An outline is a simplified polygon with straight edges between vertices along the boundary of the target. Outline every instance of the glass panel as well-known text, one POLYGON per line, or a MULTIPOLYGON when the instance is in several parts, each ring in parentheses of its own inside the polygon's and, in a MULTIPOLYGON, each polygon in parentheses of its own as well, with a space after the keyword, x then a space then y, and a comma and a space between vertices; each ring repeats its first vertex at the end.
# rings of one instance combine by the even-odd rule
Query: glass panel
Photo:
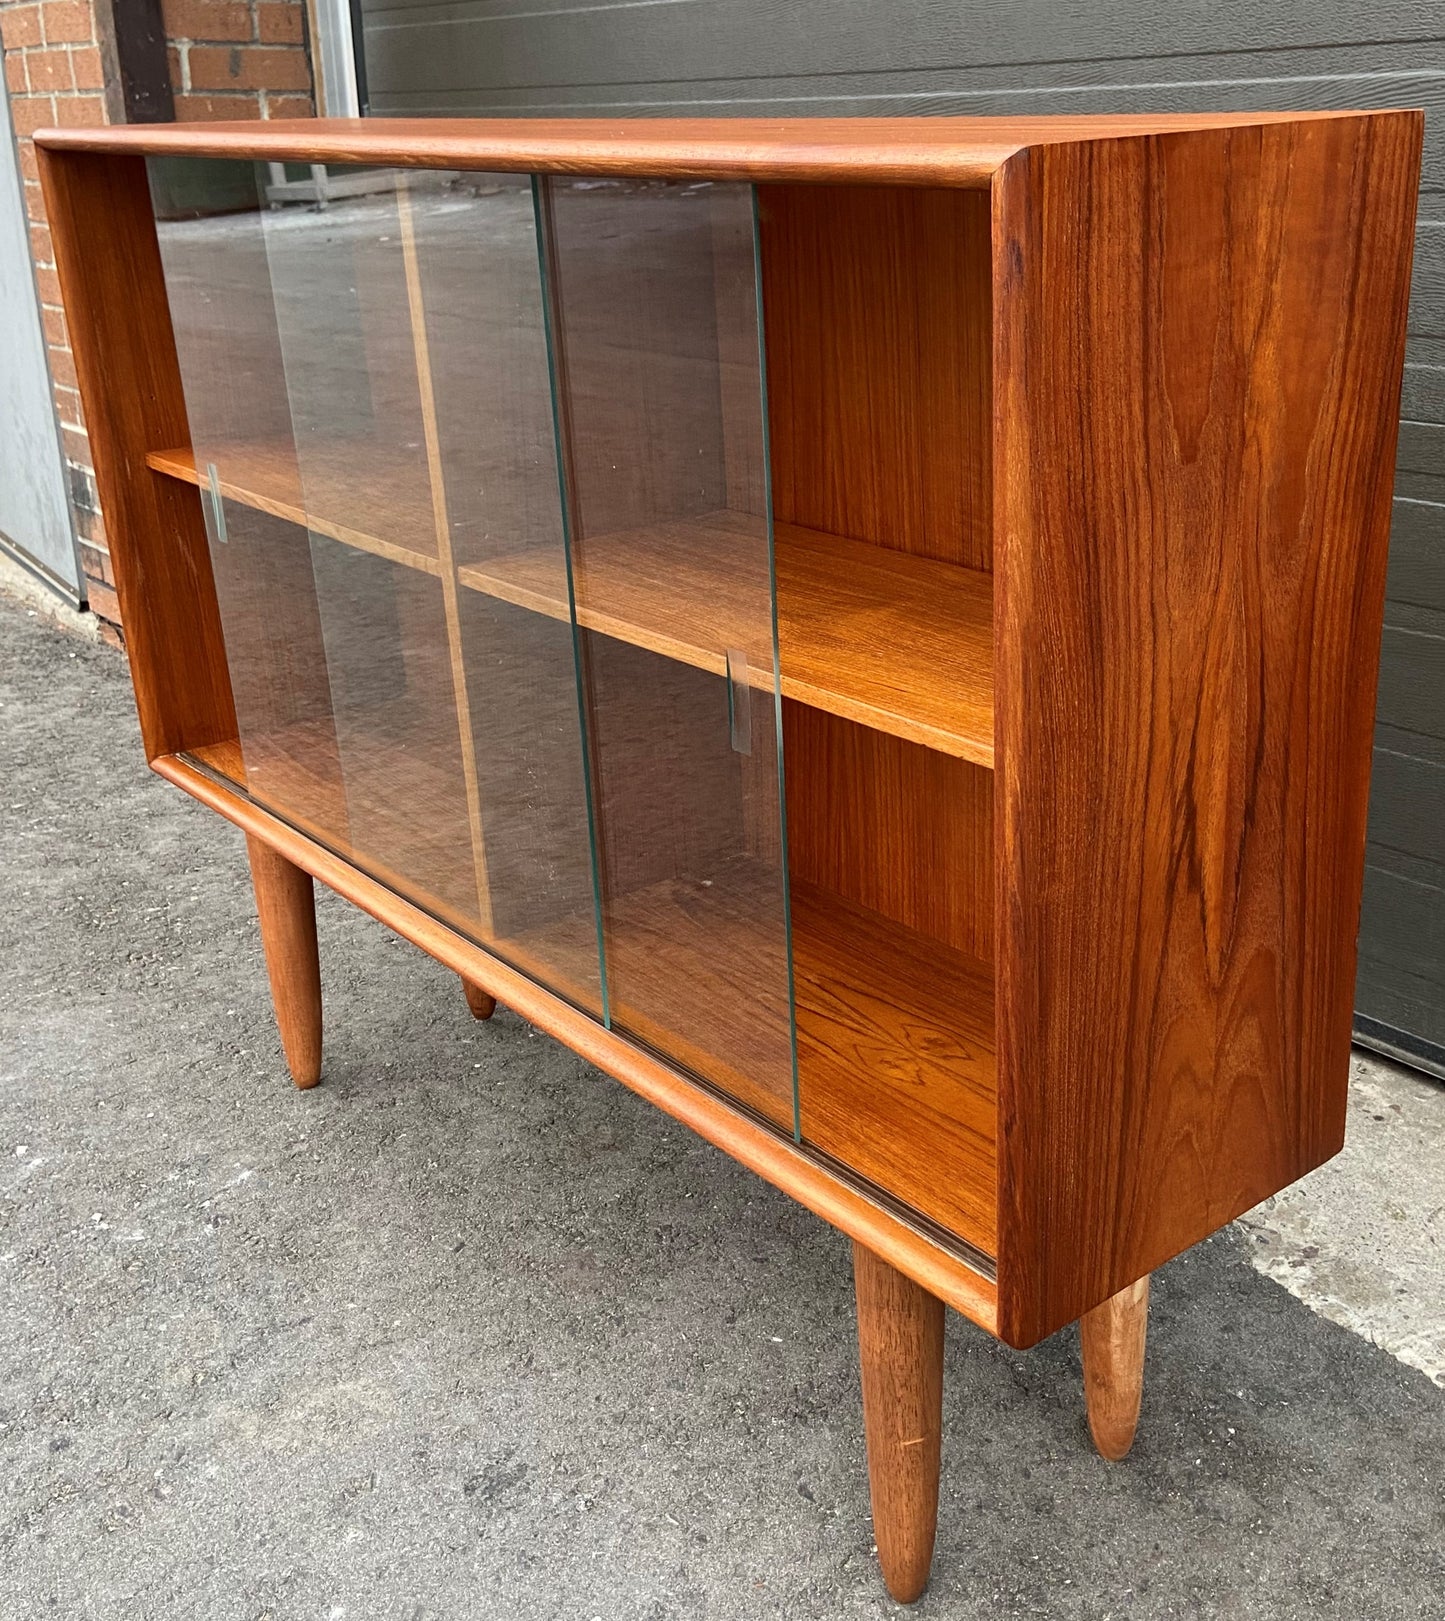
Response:
POLYGON ((565 452, 570 555, 592 777, 607 989, 611 1021, 792 1132, 796 1117, 770 521, 767 487, 752 191, 743 185, 557 178, 541 182, 561 441, 565 452))
POLYGON ((149 173, 192 444, 152 448, 174 454, 172 469, 201 483, 241 746, 203 751, 210 764, 289 820, 345 849, 349 833, 321 614, 304 516, 262 219, 264 200, 251 162, 151 159, 149 173))
MULTIPOLYGON (((213 487, 211 533, 247 783, 256 796, 324 837, 374 874, 592 1009, 602 1011, 596 903, 535 219, 530 182, 500 177, 337 168, 297 171, 248 164, 218 166, 213 216, 161 226, 199 482, 213 487), (520 586, 497 563, 517 561, 520 586)), ((196 179, 154 192, 194 198, 196 179)))
POLYGON ((273 186, 263 226, 305 523, 309 530, 352 850, 363 864, 449 920, 474 931, 483 925, 485 894, 476 862, 476 789, 467 772, 466 697, 447 627, 455 612, 434 491, 435 446, 430 442, 415 347, 398 177, 386 171, 326 171, 308 188, 271 180, 263 167, 261 184, 273 186))
POLYGON ((469 697, 469 728, 479 801, 480 861, 486 876, 488 939, 500 953, 600 1015, 602 995, 588 803, 534 203, 529 177, 469 174, 440 184, 419 173, 408 180, 405 223, 415 264, 414 289, 425 317, 418 337, 432 397, 450 551, 457 573, 458 629, 469 697))

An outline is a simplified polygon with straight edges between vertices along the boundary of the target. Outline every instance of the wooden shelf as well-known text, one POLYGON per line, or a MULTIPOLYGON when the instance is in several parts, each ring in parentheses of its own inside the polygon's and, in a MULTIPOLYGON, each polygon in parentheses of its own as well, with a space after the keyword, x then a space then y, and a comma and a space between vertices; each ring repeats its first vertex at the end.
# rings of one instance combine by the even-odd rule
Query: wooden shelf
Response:
MULTIPOLYGON (((307 460, 307 489, 304 497, 293 444, 289 441, 217 447, 218 467, 226 471, 218 486, 225 500, 258 510, 378 557, 439 577, 443 571, 436 555, 435 522, 429 502, 402 500, 398 494, 416 479, 414 458, 370 444, 338 446, 331 466, 320 455, 307 460), (389 538, 325 518, 326 510, 364 510, 375 515, 374 528, 389 538)), ((205 484, 190 447, 149 452, 145 461, 152 470, 201 488, 205 484)))
MULTIPOLYGON (((782 523, 774 531, 782 695, 859 723, 990 768, 993 764, 992 579, 984 573, 782 523)), ((727 566, 758 533, 755 517, 719 511, 699 519, 586 541, 577 574, 578 620, 584 627, 715 673, 725 674, 727 649, 755 647, 765 630, 766 583, 727 566)), ((346 505, 374 511, 386 539, 317 516, 327 489, 314 474, 304 504, 290 445, 226 447, 221 492, 226 497, 378 556, 439 576, 442 566, 423 547, 434 535, 430 508, 397 500, 411 473, 392 468, 381 450, 336 458, 347 479, 346 505)), ((571 616, 554 547, 459 567, 458 580, 470 589, 565 622, 571 616)), ((187 448, 150 453, 146 463, 156 471, 200 487, 194 454, 187 448)), ((757 670, 757 685, 771 684, 771 671, 757 670)))
POLYGON ((996 1068, 993 970, 990 965, 795 877, 791 886, 800 1101, 803 1138, 991 1257, 997 1254, 996 1068))
MULTIPOLYGON (((993 766, 992 580, 984 573, 790 525, 776 525, 774 540, 782 694, 788 698, 984 766, 993 766)), ((579 622, 585 627, 719 674, 725 673, 727 648, 757 645, 766 584, 728 568, 744 537, 756 537, 757 518, 722 512, 641 532, 607 535, 584 543, 575 575, 579 622)), ((541 551, 460 568, 459 580, 470 588, 563 620, 570 616, 567 602, 558 595, 556 557, 541 551)), ((758 671, 758 685, 771 684, 771 671, 758 671)))
MULTIPOLYGON (((993 975, 990 966, 796 877, 790 890, 802 1139, 990 1257, 997 1253, 996 1103, 993 975)), ((608 901, 605 926, 614 1028, 645 1041, 790 1133, 794 1119, 786 1064, 787 984, 778 875, 743 859, 702 881, 671 880, 608 901)), ((596 943, 589 916, 498 946, 522 967, 575 976, 596 943)))

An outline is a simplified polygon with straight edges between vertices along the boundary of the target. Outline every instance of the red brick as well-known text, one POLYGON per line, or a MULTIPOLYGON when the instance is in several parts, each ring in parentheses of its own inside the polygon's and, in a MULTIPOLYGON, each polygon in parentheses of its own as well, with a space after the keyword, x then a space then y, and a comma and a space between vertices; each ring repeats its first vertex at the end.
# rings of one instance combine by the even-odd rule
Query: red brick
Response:
POLYGON ((56 386, 78 391, 78 380, 72 350, 52 347, 48 352, 51 375, 56 386))
POLYGON ((124 654, 127 651, 122 628, 118 622, 109 622, 104 617, 97 615, 98 621, 99 639, 106 645, 124 654))
MULTIPOLYGON (((102 515, 92 507, 78 506, 74 509, 77 533, 81 542, 103 553, 109 550, 102 515)), ((114 583, 107 569, 101 576, 109 583, 114 583)))
POLYGON ((48 227, 42 224, 32 224, 29 229, 31 256, 33 263, 37 265, 53 265, 54 261, 53 245, 48 227))
POLYGON ((30 87, 26 64, 26 54, 19 51, 13 51, 6 54, 5 61, 5 81, 9 91, 13 94, 23 94, 28 92, 30 87))
POLYGON ((42 45, 43 41, 41 25, 40 6, 36 4, 12 6, 0 13, 0 36, 7 51, 42 45))
POLYGON ((118 599, 113 588, 102 581, 87 577, 87 596, 90 609, 100 619, 117 625, 121 622, 118 599))
POLYGON ((272 0, 263 0, 256 7, 257 36, 262 43, 300 45, 304 42, 303 8, 286 0, 276 3, 272 0))
POLYGON ((172 43, 167 49, 168 73, 173 91, 184 91, 185 85, 181 51, 172 43))
POLYGON ((177 122, 187 122, 254 119, 260 116, 255 96, 251 94, 238 94, 231 96, 214 96, 185 94, 175 96, 174 101, 177 122))
POLYGON ((266 95, 263 116, 268 119, 283 119, 306 118, 315 116, 314 104, 309 96, 266 95))
POLYGON ((58 417, 63 427, 80 428, 83 424, 79 395, 75 388, 57 383, 52 387, 58 417))
POLYGON ((163 15, 166 37, 173 40, 202 41, 250 41, 254 36, 251 8, 241 0, 163 0, 163 15))
POLYGON ((67 462, 88 471, 92 471, 92 456, 88 436, 83 429, 67 423, 61 423, 62 442, 67 462))
POLYGON ((37 267, 35 274, 37 291, 41 303, 56 305, 62 304, 59 282, 55 270, 50 268, 37 267))
POLYGON ((105 79, 100 50, 94 45, 72 51, 72 70, 76 89, 103 91, 105 87, 105 79))
POLYGON ((193 46, 188 57, 190 86, 197 91, 254 90, 310 90, 310 70, 303 52, 283 47, 250 46, 193 46))
POLYGON ((115 583, 108 552, 102 547, 82 540, 78 547, 82 570, 88 579, 96 581, 113 590, 115 583))
MULTIPOLYGON (((44 224, 47 218, 45 210, 43 193, 37 180, 32 182, 27 180, 25 184, 25 202, 27 218, 33 223, 44 224)), ((33 151, 33 146, 27 149, 33 151)))
POLYGON ((59 43, 91 43, 95 38, 95 24, 91 9, 83 0, 45 0, 43 7, 43 26, 46 43, 52 45, 59 43))
POLYGON ((62 47, 37 50, 28 53, 27 67, 32 89, 38 92, 65 92, 74 89, 70 51, 62 47))
POLYGON ((43 307, 41 311, 42 327, 47 344, 54 347, 68 348, 68 334, 64 314, 61 309, 50 307, 43 307))
POLYGON ((86 93, 56 98, 56 123, 62 126, 81 127, 99 127, 108 123, 104 99, 102 95, 86 93))
MULTIPOLYGON (((19 156, 19 168, 27 189, 27 197, 32 190, 38 194, 39 188, 38 162, 33 145, 29 140, 22 140, 17 143, 19 156)), ((30 206, 27 210, 30 218, 43 217, 43 212, 37 213, 34 207, 30 206)))
POLYGON ((11 112, 16 136, 22 138, 30 136, 38 129, 56 123, 55 100, 50 95, 33 95, 17 99, 12 103, 11 112))

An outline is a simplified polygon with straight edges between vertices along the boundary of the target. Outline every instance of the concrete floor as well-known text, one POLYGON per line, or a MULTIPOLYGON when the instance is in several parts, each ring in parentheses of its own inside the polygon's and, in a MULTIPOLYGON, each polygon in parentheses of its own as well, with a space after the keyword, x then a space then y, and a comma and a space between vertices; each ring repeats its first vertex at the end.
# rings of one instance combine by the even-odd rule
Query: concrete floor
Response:
MULTIPOLYGON (((474 1025, 454 977, 333 898, 319 906, 329 1035, 324 1085, 302 1096, 283 1078, 239 835, 143 769, 123 660, 0 601, 0 1452, 0 1617, 333 1618, 834 1618, 891 1615, 871 1555, 846 1241, 506 1012, 474 1025)), ((1018 1355, 949 1317, 942 1525, 925 1617, 1439 1619, 1445 1610, 1445 1391, 1350 1329, 1319 1315, 1250 1264, 1257 1239, 1232 1229, 1157 1276, 1141 1440, 1126 1465, 1107 1466, 1087 1446, 1074 1333, 1018 1355)))

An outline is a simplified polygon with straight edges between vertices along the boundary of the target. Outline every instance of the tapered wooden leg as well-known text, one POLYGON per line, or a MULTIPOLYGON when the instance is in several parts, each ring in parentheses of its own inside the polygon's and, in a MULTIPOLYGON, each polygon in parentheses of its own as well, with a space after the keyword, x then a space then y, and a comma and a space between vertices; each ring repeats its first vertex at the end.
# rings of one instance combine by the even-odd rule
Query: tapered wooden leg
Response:
POLYGON ((312 1088, 320 1078, 322 1042, 322 1005, 312 877, 251 835, 246 836, 262 942, 281 1041, 290 1071, 297 1088, 312 1088))
POLYGON ((476 1020, 487 1020, 494 1014, 497 1004, 495 999, 480 987, 464 978, 462 982, 468 1007, 476 1020))
POLYGON ((928 1583, 936 1530, 940 1463, 942 1403, 943 1303, 857 1242, 853 1246, 865 1431, 875 1535, 883 1578, 892 1597, 905 1604, 918 1598, 928 1583))
POLYGON ((1107 1459, 1118 1461, 1129 1452, 1135 1436, 1142 1394, 1150 1280, 1147 1275, 1087 1313, 1080 1320, 1086 1406, 1090 1430, 1097 1450, 1107 1459))

